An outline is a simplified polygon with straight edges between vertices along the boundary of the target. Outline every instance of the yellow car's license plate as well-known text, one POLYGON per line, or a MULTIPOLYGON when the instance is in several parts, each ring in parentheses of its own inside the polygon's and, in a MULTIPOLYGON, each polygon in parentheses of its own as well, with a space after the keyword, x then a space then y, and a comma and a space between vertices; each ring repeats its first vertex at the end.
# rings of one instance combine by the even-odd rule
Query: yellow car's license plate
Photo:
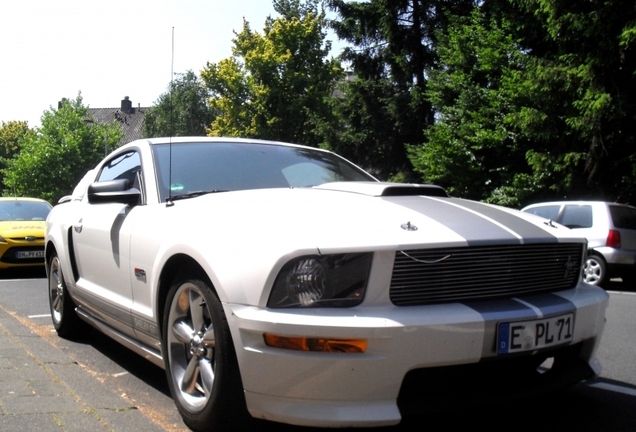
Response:
POLYGON ((19 259, 27 259, 40 258, 44 258, 44 250, 40 250, 38 251, 18 251, 16 254, 16 258, 19 259))

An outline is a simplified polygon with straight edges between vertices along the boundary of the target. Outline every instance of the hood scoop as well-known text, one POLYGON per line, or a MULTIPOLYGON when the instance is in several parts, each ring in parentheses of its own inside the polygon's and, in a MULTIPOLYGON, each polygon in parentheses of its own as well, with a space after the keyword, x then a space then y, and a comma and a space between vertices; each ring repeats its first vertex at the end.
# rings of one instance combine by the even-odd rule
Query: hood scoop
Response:
POLYGON ((385 196, 422 196, 445 197, 449 197, 446 191, 441 187, 435 185, 421 184, 395 183, 383 182, 334 182, 327 183, 314 187, 314 189, 321 189, 348 192, 378 197, 385 196))

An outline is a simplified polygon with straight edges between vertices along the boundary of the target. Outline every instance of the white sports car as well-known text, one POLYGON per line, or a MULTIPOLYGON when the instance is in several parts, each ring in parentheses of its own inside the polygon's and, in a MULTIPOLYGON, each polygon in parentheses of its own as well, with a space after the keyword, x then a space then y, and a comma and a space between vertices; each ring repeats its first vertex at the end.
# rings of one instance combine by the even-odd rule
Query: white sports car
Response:
POLYGON ((50 303, 54 326, 61 337, 74 336, 88 323, 166 370, 173 398, 186 424, 196 430, 231 428, 253 417, 300 425, 341 427, 395 425, 405 414, 535 393, 578 382, 600 372, 594 356, 603 330, 608 294, 580 281, 587 243, 562 226, 533 215, 481 203, 452 198, 437 186, 383 183, 331 152, 307 147, 263 141, 216 138, 141 139, 119 148, 86 175, 72 194, 52 210, 47 220, 46 257, 50 303))

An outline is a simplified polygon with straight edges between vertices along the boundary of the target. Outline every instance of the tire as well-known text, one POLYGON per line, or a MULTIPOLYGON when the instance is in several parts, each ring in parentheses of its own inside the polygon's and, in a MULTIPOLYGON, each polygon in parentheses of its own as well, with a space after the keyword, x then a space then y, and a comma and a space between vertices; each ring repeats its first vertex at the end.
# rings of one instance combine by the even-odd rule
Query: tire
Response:
POLYGON ((239 430, 251 421, 247 409, 235 352, 227 321, 219 299, 206 282, 195 276, 187 276, 183 271, 176 279, 168 294, 164 312, 162 339, 164 362, 171 394, 186 425, 196 431, 212 431, 239 430))
POLYGON ((590 254, 588 257, 584 267, 583 278, 585 282, 592 285, 601 286, 606 283, 607 277, 607 266, 604 259, 600 255, 594 254, 590 254))
POLYGON ((54 254, 49 261, 47 277, 49 289, 49 301, 51 314, 54 327, 59 336, 65 338, 72 338, 84 334, 86 326, 77 315, 75 310, 76 306, 69 294, 64 279, 60 262, 57 254, 54 254))

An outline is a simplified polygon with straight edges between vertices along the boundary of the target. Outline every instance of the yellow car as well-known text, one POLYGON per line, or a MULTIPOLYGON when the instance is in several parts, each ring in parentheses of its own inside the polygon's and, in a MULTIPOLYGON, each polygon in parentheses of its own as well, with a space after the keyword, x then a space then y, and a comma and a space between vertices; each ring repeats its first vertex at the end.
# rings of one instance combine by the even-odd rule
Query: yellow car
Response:
POLYGON ((0 198, 0 269, 34 266, 44 266, 44 249, 45 221, 52 207, 49 203, 43 200, 31 198, 0 198))

